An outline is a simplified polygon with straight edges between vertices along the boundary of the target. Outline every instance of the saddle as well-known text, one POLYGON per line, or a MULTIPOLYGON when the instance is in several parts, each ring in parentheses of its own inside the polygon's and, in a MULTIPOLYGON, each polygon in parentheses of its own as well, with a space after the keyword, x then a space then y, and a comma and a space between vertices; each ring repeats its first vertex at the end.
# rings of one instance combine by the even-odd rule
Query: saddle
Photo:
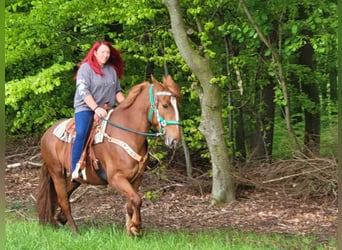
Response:
MULTIPOLYGON (((103 142, 104 138, 107 138, 110 143, 117 144, 125 150, 129 156, 136 160, 142 168, 148 157, 148 152, 144 157, 135 152, 128 144, 123 141, 117 139, 110 136, 105 132, 107 124, 107 121, 97 122, 97 123, 93 121, 92 127, 89 134, 86 144, 80 158, 79 162, 80 166, 80 170, 83 172, 87 166, 93 169, 101 180, 107 184, 107 176, 102 166, 100 161, 96 158, 93 147, 95 144, 103 142)), ((54 135, 64 142, 64 156, 62 160, 67 171, 71 172, 71 166, 72 146, 75 135, 76 135, 75 122, 74 118, 69 118, 71 119, 66 120, 57 126, 53 132, 54 135)), ((151 170, 158 164, 158 161, 147 165, 151 170)), ((107 118, 108 118, 113 110, 109 110, 107 118)))
POLYGON ((87 165, 90 165, 93 169, 98 170, 99 168, 98 162, 95 155, 93 148, 96 129, 98 127, 99 123, 94 123, 93 121, 92 127, 87 140, 86 144, 79 161, 80 165, 81 165, 80 170, 84 170, 87 165))
MULTIPOLYGON (((107 180, 106 176, 102 167, 100 163, 97 159, 95 155, 93 147, 94 145, 94 139, 97 131, 97 127, 101 124, 93 122, 86 144, 82 153, 79 161, 80 165, 80 170, 84 170, 88 166, 94 169, 101 179, 106 182, 107 180)), ((75 122, 74 117, 70 119, 65 121, 63 128, 64 132, 58 135, 58 130, 55 131, 55 135, 65 142, 64 160, 64 164, 69 173, 71 170, 71 166, 72 146, 74 137, 76 133, 75 126, 75 122)))

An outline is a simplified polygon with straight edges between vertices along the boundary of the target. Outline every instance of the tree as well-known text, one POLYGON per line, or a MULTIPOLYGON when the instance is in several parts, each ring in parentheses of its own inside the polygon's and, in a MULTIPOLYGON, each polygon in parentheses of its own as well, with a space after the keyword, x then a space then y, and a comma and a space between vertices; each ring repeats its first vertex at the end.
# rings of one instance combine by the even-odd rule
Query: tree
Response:
MULTIPOLYGON (((306 105, 304 107, 305 129, 304 136, 304 152, 309 155, 319 155, 320 149, 320 101, 318 88, 316 83, 313 78, 308 77, 302 85, 303 91, 308 96, 308 101, 312 103, 310 106, 306 105)), ((314 62, 314 50, 310 41, 312 34, 310 31, 304 29, 302 32, 306 39, 305 43, 299 50, 299 57, 298 64, 308 67, 310 71, 315 71, 314 62)), ((311 12, 312 9, 305 10, 305 6, 299 6, 299 18, 302 20, 308 19, 307 18, 306 10, 311 12)))
POLYGON ((297 153, 301 150, 296 136, 293 129, 291 122, 291 116, 290 112, 288 92, 286 84, 285 73, 284 75, 283 64, 280 55, 271 43, 266 37, 260 28, 255 21, 253 17, 250 13, 248 8, 244 0, 239 0, 248 18, 258 34, 263 43, 264 43, 271 52, 272 56, 277 68, 277 80, 281 88, 284 100, 284 104, 285 116, 286 124, 289 136, 291 138, 294 152, 297 153))
POLYGON ((201 119, 200 130, 205 136, 210 153, 213 173, 212 193, 211 202, 213 205, 219 203, 231 202, 235 200, 235 191, 231 173, 231 166, 226 148, 227 146, 224 137, 224 131, 222 118, 221 114, 222 110, 221 100, 219 87, 211 81, 214 76, 211 67, 208 55, 202 56, 191 47, 185 29, 180 6, 178 0, 164 0, 164 3, 168 9, 170 15, 172 32, 176 43, 180 53, 198 80, 200 84, 196 89, 201 102, 201 119))

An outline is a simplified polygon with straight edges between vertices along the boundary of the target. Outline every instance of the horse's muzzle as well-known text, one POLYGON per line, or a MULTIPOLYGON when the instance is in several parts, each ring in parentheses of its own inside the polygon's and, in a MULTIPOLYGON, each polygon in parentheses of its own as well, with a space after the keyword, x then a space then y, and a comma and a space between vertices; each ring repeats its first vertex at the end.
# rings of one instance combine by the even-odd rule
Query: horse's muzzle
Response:
POLYGON ((166 146, 167 146, 172 149, 175 149, 176 148, 178 143, 178 139, 167 136, 165 138, 165 142, 166 146))

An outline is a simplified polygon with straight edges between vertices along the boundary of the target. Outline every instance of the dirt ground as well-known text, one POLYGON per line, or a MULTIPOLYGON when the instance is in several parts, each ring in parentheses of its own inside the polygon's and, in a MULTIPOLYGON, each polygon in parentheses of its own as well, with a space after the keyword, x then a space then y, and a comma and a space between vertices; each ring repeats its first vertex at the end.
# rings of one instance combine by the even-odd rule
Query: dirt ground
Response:
MULTIPOLYGON (((199 171, 204 168, 198 162, 198 168, 194 167, 194 178, 185 177, 184 160, 176 155, 165 170, 159 167, 151 171, 146 171, 140 192, 143 197, 142 214, 143 226, 144 230, 183 230, 200 231, 218 229, 237 229, 243 231, 251 231, 265 233, 274 233, 304 235, 315 235, 324 242, 330 238, 337 238, 337 199, 333 196, 325 196, 301 199, 292 197, 278 189, 267 189, 256 186, 239 183, 239 178, 235 180, 237 184, 236 201, 232 203, 214 207, 210 206, 210 198, 211 180, 208 173, 199 171)), ((6 160, 7 166, 5 172, 5 187, 6 213, 12 212, 28 220, 37 220, 34 210, 35 197, 39 179, 39 168, 30 162, 40 163, 39 148, 26 142, 20 145, 14 144, 6 150, 6 160), (20 167, 14 164, 20 162, 20 167)), ((125 217, 125 198, 111 187, 82 185, 72 196, 72 212, 77 224, 91 223, 99 225, 108 224, 116 224, 124 229, 125 217)))

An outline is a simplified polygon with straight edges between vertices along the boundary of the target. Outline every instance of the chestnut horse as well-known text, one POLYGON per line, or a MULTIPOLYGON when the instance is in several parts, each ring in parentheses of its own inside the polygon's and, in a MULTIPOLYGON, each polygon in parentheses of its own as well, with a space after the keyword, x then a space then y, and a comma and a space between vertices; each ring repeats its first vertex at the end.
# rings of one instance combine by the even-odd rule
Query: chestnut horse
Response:
MULTIPOLYGON (((147 136, 163 136, 167 147, 175 148, 180 139, 179 117, 177 104, 177 100, 181 95, 179 88, 170 76, 165 76, 162 84, 152 77, 152 83, 144 82, 133 87, 124 101, 110 114, 109 118, 102 118, 108 122, 105 131, 100 131, 104 136, 103 143, 93 144, 93 151, 106 174, 108 185, 116 189, 127 197, 126 212, 126 228, 128 236, 132 234, 137 236, 141 234, 141 215, 140 210, 142 202, 138 189, 142 181, 142 175, 147 165, 148 153, 147 136), (152 126, 156 127, 159 133, 147 133, 152 126)), ((37 210, 40 223, 44 225, 49 224, 55 225, 68 223, 73 233, 77 233, 78 229, 72 216, 69 198, 73 192, 82 184, 71 180, 70 166, 65 159, 71 159, 71 155, 65 155, 65 149, 69 143, 59 139, 52 133, 61 121, 53 125, 46 131, 41 140, 41 153, 44 163, 41 170, 37 199, 37 210), (55 214, 59 205, 61 212, 55 214)), ((97 175, 93 168, 88 164, 85 169, 85 179, 82 183, 96 185, 106 185, 107 183, 97 175)))

